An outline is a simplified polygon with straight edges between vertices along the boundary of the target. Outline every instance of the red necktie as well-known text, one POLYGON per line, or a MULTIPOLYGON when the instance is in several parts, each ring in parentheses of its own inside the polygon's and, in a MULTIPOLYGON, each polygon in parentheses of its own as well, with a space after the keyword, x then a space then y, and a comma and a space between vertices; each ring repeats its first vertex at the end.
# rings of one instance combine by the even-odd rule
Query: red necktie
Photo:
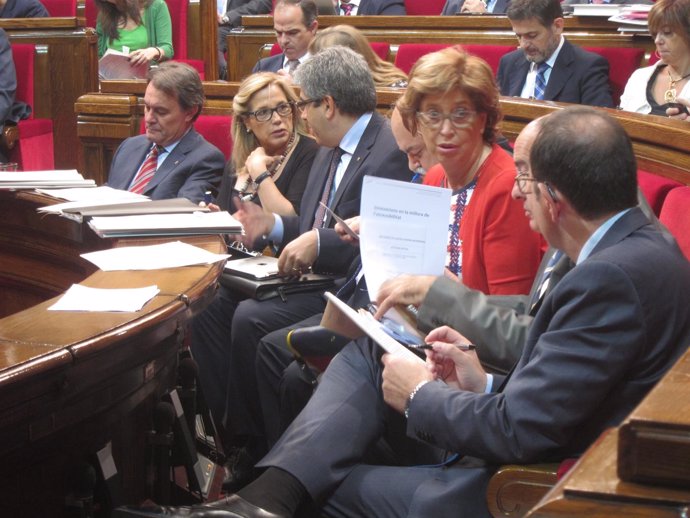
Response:
POLYGON ((345 16, 350 16, 354 7, 354 5, 349 3, 342 3, 341 1, 340 8, 342 9, 344 17, 345 16))
POLYGON ((154 144, 133 181, 128 191, 142 195, 146 187, 156 172, 157 166, 157 161, 159 153, 159 145, 154 144))
POLYGON ((331 194, 334 184, 335 174, 344 150, 339 147, 334 149, 329 168, 328 174, 322 195, 320 204, 318 205, 314 221, 313 228, 317 229, 323 227, 326 211, 324 205, 328 207, 331 198, 331 194))

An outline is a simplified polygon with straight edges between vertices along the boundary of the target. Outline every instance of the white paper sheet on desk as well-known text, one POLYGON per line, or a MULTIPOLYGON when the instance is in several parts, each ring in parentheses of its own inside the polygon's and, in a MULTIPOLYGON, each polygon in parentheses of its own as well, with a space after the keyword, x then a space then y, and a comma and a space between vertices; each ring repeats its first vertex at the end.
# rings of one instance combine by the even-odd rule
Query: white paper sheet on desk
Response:
POLYGON ((360 249, 363 267, 370 299, 374 301, 382 282, 402 274, 425 275, 443 275, 447 244, 451 191, 447 189, 386 179, 365 175, 363 182, 360 217, 360 249))
POLYGON ((178 241, 161 244, 142 246, 119 247, 106 250, 82 254, 81 257, 93 263, 103 271, 130 270, 150 270, 212 263, 227 259, 229 254, 216 254, 199 247, 178 241))
POLYGON ((160 290, 155 285, 141 288, 127 289, 108 289, 92 288, 74 284, 65 293, 54 305, 47 310, 60 311, 118 312, 133 312, 141 310, 144 305, 158 294, 160 290))
POLYGON ((90 206, 103 204, 128 203, 139 201, 150 201, 150 198, 147 196, 106 186, 90 188, 52 189, 37 189, 38 192, 60 199, 66 200, 65 203, 61 203, 39 208, 38 212, 54 212, 58 213, 64 209, 85 206, 90 206))

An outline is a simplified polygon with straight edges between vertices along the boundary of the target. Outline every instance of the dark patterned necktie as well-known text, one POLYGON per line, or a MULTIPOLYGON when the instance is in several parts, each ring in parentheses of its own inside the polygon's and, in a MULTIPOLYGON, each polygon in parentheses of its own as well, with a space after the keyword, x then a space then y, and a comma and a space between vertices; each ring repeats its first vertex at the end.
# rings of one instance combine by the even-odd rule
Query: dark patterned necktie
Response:
POLYGON ((318 206, 316 212, 313 227, 311 228, 322 228, 324 223, 326 212, 325 206, 329 206, 331 199, 331 191, 333 190, 336 171, 343 153, 345 152, 339 146, 333 150, 327 178, 321 198, 321 202, 318 206))
POLYGON ((143 193, 146 187, 155 174, 157 167, 157 162, 160 151, 159 145, 154 144, 128 190, 130 191, 139 194, 143 193))

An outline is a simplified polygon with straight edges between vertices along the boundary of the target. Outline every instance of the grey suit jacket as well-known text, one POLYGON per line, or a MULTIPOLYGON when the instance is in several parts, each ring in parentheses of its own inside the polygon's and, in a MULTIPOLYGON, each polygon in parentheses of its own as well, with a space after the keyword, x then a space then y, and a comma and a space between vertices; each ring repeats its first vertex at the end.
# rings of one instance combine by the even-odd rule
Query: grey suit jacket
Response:
POLYGON ((225 16, 229 18, 228 26, 235 27, 240 25, 242 15, 257 15, 270 13, 272 6, 272 0, 227 0, 225 16))
MULTIPOLYGON (((463 5, 465 0, 447 0, 440 15, 455 15, 461 11, 463 5)), ((492 12, 494 14, 505 14, 509 5, 510 5, 510 0, 497 0, 492 12)))
POLYGON ((275 55, 260 59, 255 65, 252 70, 252 73, 261 72, 277 72, 283 68, 284 57, 284 53, 275 55))
POLYGON ((565 275, 545 299, 530 328, 523 354, 502 392, 491 394, 469 393, 452 389, 439 382, 429 383, 420 389, 411 404, 407 430, 435 445, 498 464, 540 462, 562 459, 580 454, 607 428, 618 425, 631 411, 685 350, 690 342, 690 265, 678 248, 653 226, 638 207, 622 216, 607 232, 588 258, 565 275))
MULTIPOLYGON (((360 207, 362 180, 365 175, 370 175, 406 181, 411 180, 412 174, 408 167, 406 156, 400 151, 393 137, 388 119, 375 112, 362 136, 331 203, 331 209, 339 216, 345 219, 358 215, 360 207)), ((317 154, 310 171, 307 189, 302 198, 299 216, 283 217, 284 229, 283 245, 313 228, 315 214, 325 186, 326 176, 333 152, 333 148, 321 148, 317 154)), ((343 242, 334 231, 335 220, 329 215, 325 221, 324 228, 319 229, 319 255, 314 265, 314 270, 344 273, 356 255, 357 249, 343 242)))
MULTIPOLYGON (((224 166, 224 157, 221 151, 206 141, 193 127, 182 139, 173 151, 169 154, 146 187, 144 194, 154 199, 166 199, 182 197, 197 203, 203 199, 205 191, 213 189, 219 184, 224 166)), ((114 188, 126 190, 145 158, 152 144, 144 134, 126 139, 115 152, 106 184, 114 188)))
MULTIPOLYGON (((544 100, 565 102, 606 107, 613 107, 609 79, 609 66, 605 58, 573 45, 566 39, 552 70, 545 91, 544 100)), ((512 96, 520 96, 528 73, 530 64, 525 57, 523 51, 519 49, 502 57, 500 61, 497 76, 497 81, 501 95, 512 96)))

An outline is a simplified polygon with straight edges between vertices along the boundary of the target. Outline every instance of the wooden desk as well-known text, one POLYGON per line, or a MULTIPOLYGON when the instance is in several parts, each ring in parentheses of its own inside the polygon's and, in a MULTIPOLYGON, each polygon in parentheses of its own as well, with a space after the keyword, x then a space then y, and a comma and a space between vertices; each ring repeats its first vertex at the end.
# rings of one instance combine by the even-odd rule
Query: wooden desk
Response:
MULTIPOLYGON (((44 517, 61 515, 65 496, 75 489, 72 473, 83 461, 93 461, 94 453, 109 443, 122 484, 122 504, 145 499, 145 431, 152 428, 152 410, 164 392, 175 384, 179 350, 185 338, 187 321, 212 298, 222 267, 221 263, 148 272, 101 272, 78 256, 83 252, 105 247, 156 242, 152 240, 102 241, 81 225, 56 216, 37 217, 35 208, 47 204, 47 199, 33 193, 0 191, 0 259, 3 265, 0 281, 3 293, 14 293, 10 304, 2 300, 4 318, 0 319, 0 474, 0 505, 4 516, 44 517), (47 311, 55 296, 74 282, 100 288, 158 286, 161 292, 138 313, 87 313, 47 311)), ((219 236, 189 238, 189 242, 219 253, 225 249, 219 236)))
MULTIPOLYGON (((369 40, 391 43, 391 54, 388 59, 393 62, 399 43, 435 43, 517 45, 517 41, 506 16, 359 16, 353 17, 319 16, 319 28, 345 23, 355 26, 363 32, 369 40)), ((228 80, 240 81, 250 73, 254 65, 262 55, 262 49, 276 42, 271 16, 243 16, 242 21, 243 27, 228 36, 228 80)), ((581 17, 567 17, 564 31, 569 40, 577 45, 596 47, 643 47, 647 53, 654 51, 654 45, 649 34, 618 33, 616 25, 603 18, 581 17)))

